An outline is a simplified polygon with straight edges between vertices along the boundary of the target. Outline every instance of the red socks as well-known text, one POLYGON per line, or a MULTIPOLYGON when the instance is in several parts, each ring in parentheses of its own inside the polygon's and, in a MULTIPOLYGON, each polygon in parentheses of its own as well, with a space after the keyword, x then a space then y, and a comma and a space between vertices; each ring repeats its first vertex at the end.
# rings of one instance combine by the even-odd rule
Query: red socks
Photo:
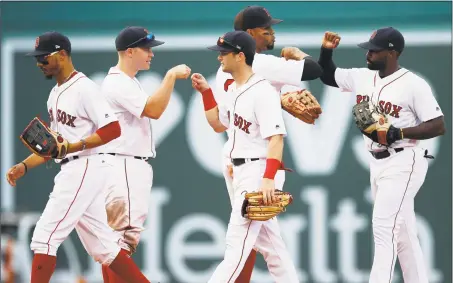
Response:
POLYGON ((35 254, 33 260, 32 264, 31 279, 30 283, 48 283, 55 269, 56 265, 56 257, 54 256, 43 254, 35 254))
POLYGON ((245 264, 240 274, 235 281, 235 283, 249 283, 251 279, 252 274, 256 259, 256 254, 258 253, 253 248, 248 258, 247 259, 245 264))
MULTIPOLYGON (((109 268, 119 277, 124 280, 120 282, 148 283, 150 282, 141 272, 137 265, 133 262, 132 258, 128 254, 128 252, 122 249, 117 256, 110 265, 109 268)), ((115 283, 118 281, 112 281, 112 279, 115 280, 111 275, 109 271, 109 283, 115 283)))

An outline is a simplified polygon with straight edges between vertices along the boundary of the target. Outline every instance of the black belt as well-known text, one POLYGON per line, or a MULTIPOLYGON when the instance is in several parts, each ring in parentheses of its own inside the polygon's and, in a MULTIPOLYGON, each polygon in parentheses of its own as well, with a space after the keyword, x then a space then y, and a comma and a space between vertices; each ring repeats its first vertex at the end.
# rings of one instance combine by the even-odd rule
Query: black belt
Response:
MULTIPOLYGON (((372 151, 370 152, 372 156, 376 159, 383 159, 388 157, 392 154, 387 150, 383 150, 385 151, 374 152, 372 151)), ((396 148, 394 149, 396 153, 400 152, 404 150, 404 148, 396 148)))
POLYGON ((231 159, 233 165, 235 166, 239 166, 244 164, 245 162, 246 164, 246 160, 255 161, 261 159, 259 158, 249 158, 251 159, 247 158, 248 159, 244 158, 234 158, 236 159, 231 159))
MULTIPOLYGON (((136 159, 143 160, 147 161, 149 159, 148 157, 134 156, 129 156, 132 157, 136 159)), ((107 154, 115 156, 118 154, 115 153, 106 153, 107 154)), ((105 153, 100 153, 100 154, 104 154, 105 153)))
POLYGON ((79 159, 79 156, 73 156, 66 158, 62 159, 62 162, 61 160, 60 165, 63 165, 69 162, 70 161, 74 160, 79 159))

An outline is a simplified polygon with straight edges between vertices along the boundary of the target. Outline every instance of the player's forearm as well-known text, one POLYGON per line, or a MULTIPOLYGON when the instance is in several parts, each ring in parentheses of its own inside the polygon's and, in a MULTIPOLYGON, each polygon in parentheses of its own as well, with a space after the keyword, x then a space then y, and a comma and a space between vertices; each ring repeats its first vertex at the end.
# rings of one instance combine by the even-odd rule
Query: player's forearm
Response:
POLYGON ((148 98, 147 102, 143 111, 143 116, 153 119, 159 119, 167 107, 169 103, 171 95, 173 91, 176 80, 176 76, 173 72, 168 72, 162 81, 162 82, 159 88, 148 98))
POLYGON ((214 131, 218 133, 223 132, 227 129, 221 122, 219 118, 219 110, 217 106, 207 111, 205 111, 205 116, 209 124, 213 129, 214 131))
POLYGON ((33 153, 24 160, 21 162, 25 163, 27 170, 31 169, 40 165, 43 164, 49 160, 49 158, 45 158, 37 155, 33 153))
POLYGON ((445 128, 444 117, 442 116, 437 118, 424 122, 417 126, 408 128, 403 128, 402 130, 403 134, 403 138, 411 139, 422 140, 433 138, 445 134, 445 128))
POLYGON ((284 144, 283 139, 283 135, 275 135, 269 138, 268 150, 267 159, 275 159, 281 162, 282 158, 284 144))
POLYGON ((121 128, 118 121, 114 121, 103 127, 99 129, 94 133, 86 138, 77 142, 69 144, 68 153, 72 153, 80 151, 97 147, 105 144, 109 142, 114 139, 118 138, 121 134, 121 128))
POLYGON ((324 84, 335 87, 339 87, 335 80, 335 72, 336 68, 337 68, 332 59, 333 55, 333 49, 332 49, 321 47, 320 58, 319 56, 318 62, 322 69, 322 74, 320 77, 321 80, 324 84))

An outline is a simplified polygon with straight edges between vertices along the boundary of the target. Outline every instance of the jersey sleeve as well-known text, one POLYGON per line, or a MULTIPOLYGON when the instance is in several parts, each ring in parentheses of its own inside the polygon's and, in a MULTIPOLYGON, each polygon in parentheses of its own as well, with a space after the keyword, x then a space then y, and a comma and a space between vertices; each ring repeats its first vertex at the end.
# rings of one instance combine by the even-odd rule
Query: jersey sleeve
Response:
POLYGON ((343 91, 350 92, 354 92, 357 84, 357 82, 360 78, 360 69, 358 68, 344 69, 346 68, 336 68, 334 76, 335 76, 335 80, 339 88, 343 91))
POLYGON ((412 94, 413 94, 412 98, 413 108, 417 117, 421 122, 425 122, 438 117, 443 116, 443 113, 435 97, 429 84, 423 79, 419 78, 419 79, 416 83, 412 85, 413 89, 412 94))
POLYGON ((121 109, 129 112, 136 117, 140 119, 149 97, 147 94, 140 90, 134 90, 137 88, 132 88, 128 89, 129 82, 125 82, 119 87, 118 83, 113 81, 116 78, 112 77, 105 80, 102 87, 104 92, 107 94, 110 101, 121 109))
POLYGON ((257 97, 255 104, 255 113, 258 124, 260 128, 260 133, 263 139, 276 135, 281 134, 286 136, 286 128, 284 123, 283 116, 280 99, 279 95, 273 87, 269 85, 265 85, 262 89, 257 97))
POLYGON ((81 94, 81 98, 84 111, 85 117, 90 120, 95 124, 97 129, 101 128, 110 123, 118 120, 116 116, 107 101, 105 96, 102 92, 100 88, 93 83, 89 83, 85 88, 81 94))
POLYGON ((291 60, 287 60, 283 58, 270 55, 260 54, 256 54, 255 57, 252 68, 253 68, 254 72, 267 80, 273 84, 277 84, 298 86, 300 85, 305 61, 303 60, 299 61, 291 60))

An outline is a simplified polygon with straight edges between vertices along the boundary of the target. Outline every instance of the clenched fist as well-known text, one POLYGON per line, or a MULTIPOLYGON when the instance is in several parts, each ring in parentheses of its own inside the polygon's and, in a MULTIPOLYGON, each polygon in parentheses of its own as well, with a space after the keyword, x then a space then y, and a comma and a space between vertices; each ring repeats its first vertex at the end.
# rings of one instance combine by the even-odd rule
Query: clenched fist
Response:
POLYGON ((287 60, 294 60, 298 61, 302 60, 309 55, 300 50, 299 48, 295 47, 284 47, 281 52, 281 55, 279 55, 287 60))
POLYGON ((20 163, 19 163, 10 168, 7 173, 6 176, 8 183, 12 186, 16 186, 16 181, 22 177, 26 173, 24 164, 20 163))
POLYGON ((182 65, 178 65, 169 70, 168 72, 173 73, 176 77, 176 79, 187 79, 191 73, 191 69, 186 65, 184 64, 180 64, 182 65))
POLYGON ((326 33, 325 31, 324 37, 322 43, 322 47, 330 49, 334 49, 338 46, 341 39, 341 37, 337 34, 336 33, 327 31, 326 33))
POLYGON ((198 73, 194 73, 191 77, 192 81, 192 86, 193 88, 201 93, 206 90, 210 88, 210 87, 206 79, 202 75, 198 73))

